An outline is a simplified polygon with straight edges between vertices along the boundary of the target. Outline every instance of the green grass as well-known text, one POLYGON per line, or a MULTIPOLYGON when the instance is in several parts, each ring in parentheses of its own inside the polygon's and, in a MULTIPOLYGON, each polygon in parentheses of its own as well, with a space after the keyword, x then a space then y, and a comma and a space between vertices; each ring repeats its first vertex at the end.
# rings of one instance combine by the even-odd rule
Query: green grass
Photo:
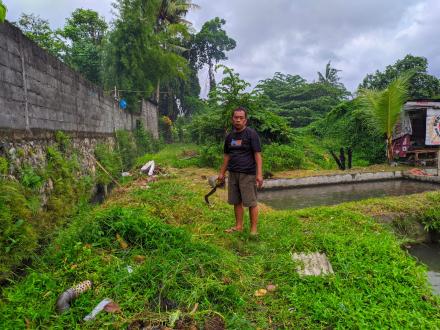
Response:
POLYGON ((147 154, 137 159, 135 165, 138 167, 140 167, 149 161, 154 160, 158 164, 162 166, 170 166, 176 168, 184 168, 192 166, 198 166, 200 161, 199 158, 200 151, 200 147, 194 144, 172 144, 167 146, 158 153, 151 154, 147 154))
MULTIPOLYGON (((295 211, 281 211, 265 210, 261 215, 258 239, 251 239, 247 233, 228 235, 222 231, 233 223, 233 210, 217 196, 213 197, 214 207, 206 207, 202 196, 209 189, 196 172, 181 170, 174 176, 149 184, 149 189, 138 188, 118 193, 104 204, 91 212, 84 210, 55 240, 22 281, 4 289, 0 307, 0 323, 4 329, 25 329, 26 319, 31 328, 124 328, 137 319, 156 324, 170 324, 170 318, 177 309, 186 316, 196 303, 200 305, 191 317, 202 328, 205 319, 217 313, 224 318, 228 329, 263 329, 274 328, 297 329, 359 328, 434 329, 440 327, 439 298, 433 297, 426 283, 426 270, 400 248, 400 242, 388 227, 378 224, 368 213, 381 207, 381 201, 376 200, 295 211), (336 274, 326 277, 298 277, 290 254, 303 251, 326 252, 336 274), (57 296, 66 289, 86 279, 94 281, 95 288, 79 297, 66 314, 56 315, 54 307, 57 296), (101 313, 93 322, 85 323, 81 320, 106 296, 121 305, 122 314, 101 313), (260 298, 254 297, 254 292, 270 283, 278 285, 277 291, 260 298), (120 235, 129 246, 124 250, 115 236, 120 235), (138 264, 134 260, 137 255, 145 256, 145 263, 138 264), (133 273, 127 272, 127 266, 133 267, 133 273)), ((403 210, 398 207, 398 198, 383 199, 384 209, 403 210)), ((418 201, 439 200, 440 193, 418 195, 418 201)), ((161 164, 164 159, 173 162, 173 155, 164 153, 155 159, 161 164)))

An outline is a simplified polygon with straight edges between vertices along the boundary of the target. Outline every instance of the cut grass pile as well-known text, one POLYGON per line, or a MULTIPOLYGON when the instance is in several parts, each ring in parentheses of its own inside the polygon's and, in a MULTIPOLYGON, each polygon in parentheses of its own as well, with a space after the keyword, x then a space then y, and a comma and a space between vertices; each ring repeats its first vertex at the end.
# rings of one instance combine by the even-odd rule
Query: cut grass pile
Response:
MULTIPOLYGON (((312 328, 440 328, 440 299, 432 296, 426 281, 426 270, 400 248, 400 243, 392 231, 357 209, 367 210, 369 204, 378 206, 379 200, 366 201, 344 205, 292 211, 265 210, 261 215, 259 238, 253 239, 246 233, 227 234, 222 231, 233 222, 233 209, 215 196, 213 208, 204 205, 203 196, 209 189, 200 176, 200 170, 182 170, 149 185, 148 189, 139 181, 130 188, 114 192, 113 197, 95 209, 84 209, 67 229, 62 231, 22 281, 3 289, 0 305, 0 323, 3 329, 38 328, 125 328, 130 325, 178 325, 173 319, 187 320, 201 328, 215 315, 224 318, 227 329, 312 328), (336 274, 326 277, 298 277, 291 256, 295 252, 325 252, 336 274), (57 316, 54 306, 58 295, 71 286, 87 279, 94 281, 94 288, 80 296, 66 313, 57 316), (81 320, 106 296, 121 306, 122 313, 116 314, 101 312, 94 321, 85 322, 81 320), (277 290, 260 297, 254 295, 255 291, 269 284, 277 285, 277 290), (190 313, 197 303, 197 310, 190 313)), ((428 193, 417 198, 438 201, 439 193, 428 193)))

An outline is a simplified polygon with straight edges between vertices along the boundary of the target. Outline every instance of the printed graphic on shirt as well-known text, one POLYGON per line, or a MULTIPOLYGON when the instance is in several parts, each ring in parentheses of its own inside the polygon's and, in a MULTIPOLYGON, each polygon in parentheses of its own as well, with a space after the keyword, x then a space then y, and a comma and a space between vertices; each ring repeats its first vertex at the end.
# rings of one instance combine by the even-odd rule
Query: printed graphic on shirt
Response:
POLYGON ((242 141, 241 139, 239 140, 232 139, 231 142, 231 146, 240 146, 242 145, 242 141))

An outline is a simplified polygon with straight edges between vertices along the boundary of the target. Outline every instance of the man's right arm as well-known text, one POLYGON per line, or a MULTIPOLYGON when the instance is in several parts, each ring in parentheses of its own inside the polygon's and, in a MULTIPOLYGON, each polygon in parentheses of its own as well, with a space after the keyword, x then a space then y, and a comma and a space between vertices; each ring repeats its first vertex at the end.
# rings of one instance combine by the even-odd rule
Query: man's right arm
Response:
POLYGON ((223 182, 224 182, 225 178, 225 175, 230 158, 230 155, 228 154, 224 154, 223 161, 223 163, 221 167, 219 175, 217 179, 218 181, 223 182))

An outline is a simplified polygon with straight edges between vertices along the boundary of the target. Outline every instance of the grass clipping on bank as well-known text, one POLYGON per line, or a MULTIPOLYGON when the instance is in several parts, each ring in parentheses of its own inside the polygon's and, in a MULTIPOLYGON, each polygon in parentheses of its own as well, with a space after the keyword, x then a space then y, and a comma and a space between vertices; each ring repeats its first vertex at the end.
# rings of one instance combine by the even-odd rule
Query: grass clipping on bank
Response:
POLYGON ((392 232, 370 218, 344 206, 316 208, 297 211, 266 211, 261 214, 260 235, 255 241, 247 233, 228 235, 223 232, 233 221, 232 208, 214 196, 214 207, 207 207, 202 198, 208 187, 201 182, 178 174, 149 184, 149 190, 143 186, 118 193, 103 205, 90 212, 81 212, 70 226, 62 231, 22 281, 4 289, 0 305, 0 323, 3 329, 36 328, 121 328, 154 325, 177 327, 185 320, 201 328, 207 328, 207 321, 214 316, 223 319, 228 329, 283 328, 440 328, 439 299, 432 296, 426 282, 425 270, 403 251, 392 232), (326 252, 336 274, 324 277, 299 277, 291 255, 296 252, 326 252), (93 280, 95 288, 80 296, 66 313, 57 315, 54 307, 58 294, 83 280, 93 280), (120 306, 122 313, 100 313, 94 321, 81 321, 103 298, 110 298, 120 306), (276 286, 277 290, 256 298, 254 292, 271 284, 276 286))

